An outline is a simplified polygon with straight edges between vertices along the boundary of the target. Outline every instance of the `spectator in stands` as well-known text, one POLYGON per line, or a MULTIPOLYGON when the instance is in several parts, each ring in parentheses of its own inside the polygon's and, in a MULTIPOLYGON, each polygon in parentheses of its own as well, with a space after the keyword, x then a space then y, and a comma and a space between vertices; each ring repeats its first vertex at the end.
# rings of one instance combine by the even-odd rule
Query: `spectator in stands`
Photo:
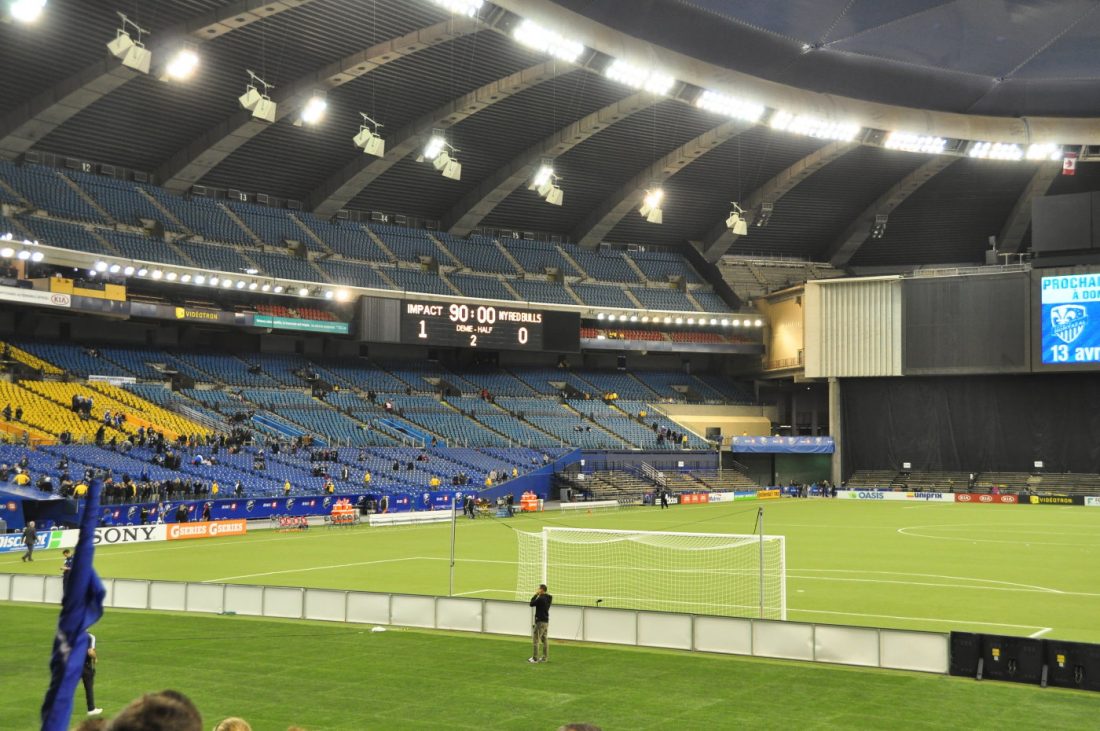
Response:
POLYGON ((39 491, 46 493, 51 493, 53 490, 52 478, 48 475, 44 474, 39 477, 36 483, 36 486, 39 491))
POLYGON ((12 481, 16 485, 21 487, 26 486, 30 483, 31 479, 28 473, 22 470, 18 470, 12 481))
POLYGON ((9 422, 12 420, 12 416, 13 412, 10 403, 5 405, 4 409, 2 410, 2 414, 5 421, 9 422))
POLYGON ((113 731, 202 731, 203 723, 201 715, 189 698, 179 692, 171 690, 165 690, 158 693, 147 694, 132 702, 118 715, 111 722, 109 728, 113 731))
POLYGON ((211 522, 211 502, 205 502, 203 506, 201 518, 201 522, 211 522))
POLYGON ((17 405, 14 412, 14 420, 19 423, 21 423, 23 419, 23 408, 21 405, 17 405))
POLYGON ((110 409, 104 411, 102 420, 104 425, 110 426, 112 423, 112 419, 110 409))
POLYGON ((284 483, 283 487, 285 496, 289 495, 292 489, 292 486, 288 478, 284 483))
POLYGON ((94 442, 97 446, 102 447, 104 442, 105 436, 105 427, 102 425, 100 425, 95 434, 94 442))

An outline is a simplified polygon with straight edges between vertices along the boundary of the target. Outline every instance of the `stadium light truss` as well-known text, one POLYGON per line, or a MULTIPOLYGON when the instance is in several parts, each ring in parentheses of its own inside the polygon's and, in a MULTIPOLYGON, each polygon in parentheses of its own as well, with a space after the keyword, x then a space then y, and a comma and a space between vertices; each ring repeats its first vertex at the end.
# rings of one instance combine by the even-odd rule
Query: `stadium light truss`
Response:
POLYGON ((162 80, 172 80, 181 81, 186 80, 193 76, 200 62, 198 53, 191 46, 184 46, 177 51, 165 66, 162 76, 162 80))
POLYGON ((324 118, 328 105, 325 95, 321 92, 314 92, 309 98, 301 110, 297 119, 295 120, 294 125, 300 127, 304 125, 312 126, 318 124, 324 118))
POLYGON ((363 121, 358 132, 353 139, 353 143, 365 153, 377 157, 383 157, 385 153, 385 141, 377 132, 384 126, 364 113, 360 112, 363 121))
POLYGON ((649 223, 660 224, 663 222, 663 212, 664 190, 659 186, 655 185, 646 191, 639 212, 649 223))
POLYGON ((563 190, 556 184, 559 179, 554 169, 552 160, 544 159, 536 172, 528 189, 536 191, 539 196, 552 205, 561 206, 563 202, 563 190))
POLYGON ((740 236, 745 236, 749 232, 744 210, 737 202, 731 202, 733 209, 727 218, 725 222, 726 227, 735 235, 740 236))
POLYGON ((695 106, 708 111, 755 124, 760 122, 766 110, 764 105, 748 100, 709 90, 704 90, 696 99, 695 106))
POLYGON ((675 84, 675 79, 670 75, 657 69, 641 67, 616 58, 605 70, 605 76, 612 80, 640 90, 659 95, 667 95, 672 89, 675 84))
POLYGON ((1023 159, 1025 155, 1024 151, 1018 144, 982 141, 973 143, 967 153, 970 158, 981 159, 1018 161, 1023 159))
POLYGON ((121 20, 121 26, 117 32, 115 39, 106 44, 110 53, 125 66, 141 73, 148 74, 150 70, 152 54, 141 42, 142 35, 148 35, 149 31, 142 28, 121 12, 116 12, 121 20), (136 37, 132 36, 131 31, 136 37))
POLYGON ((21 23, 34 23, 39 19, 43 12, 48 0, 15 0, 9 3, 8 10, 10 17, 14 20, 21 23))
POLYGON ((861 129, 860 125, 849 122, 837 122, 809 115, 797 115, 781 110, 777 110, 772 114, 768 125, 774 129, 816 138, 840 141, 851 141, 857 136, 861 129))
POLYGON ((275 85, 269 84, 251 70, 247 70, 250 80, 245 93, 237 99, 241 106, 252 113, 253 118, 270 123, 275 121, 277 105, 269 96, 270 91, 275 85), (258 87, 263 87, 262 93, 258 87))
POLYGON ((512 35, 519 44, 561 60, 571 63, 576 63, 584 51, 584 45, 578 41, 567 38, 530 20, 524 19, 514 29, 512 35))
POLYGON ((438 172, 445 178, 457 181, 461 179, 462 165, 450 154, 459 151, 447 142, 442 130, 435 129, 425 146, 424 150, 418 158, 420 162, 429 161, 438 172))
POLYGON ((895 131, 890 133, 882 145, 886 149, 919 153, 940 154, 944 152, 947 142, 945 138, 907 133, 895 131))

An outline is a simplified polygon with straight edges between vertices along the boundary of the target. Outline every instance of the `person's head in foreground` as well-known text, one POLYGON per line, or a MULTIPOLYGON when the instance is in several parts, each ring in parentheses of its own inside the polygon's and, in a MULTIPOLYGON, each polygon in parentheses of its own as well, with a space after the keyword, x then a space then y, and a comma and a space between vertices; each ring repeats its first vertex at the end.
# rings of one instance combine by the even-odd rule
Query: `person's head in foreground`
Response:
POLYGON ((246 721, 238 717, 230 717, 223 720, 214 727, 214 731, 252 731, 250 724, 246 721))
POLYGON ((133 701, 114 718, 108 727, 108 731, 203 731, 201 714, 188 697, 172 689, 159 692, 147 694, 133 701))

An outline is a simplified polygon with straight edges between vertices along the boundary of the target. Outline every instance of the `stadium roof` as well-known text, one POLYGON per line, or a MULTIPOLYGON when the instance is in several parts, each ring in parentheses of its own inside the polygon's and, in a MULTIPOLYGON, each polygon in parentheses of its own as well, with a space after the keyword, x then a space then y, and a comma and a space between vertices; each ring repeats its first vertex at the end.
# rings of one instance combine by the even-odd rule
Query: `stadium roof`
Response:
POLYGON ((1059 176, 1060 162, 981 160, 967 154, 978 141, 1077 145, 1084 156, 1100 139, 1100 67, 1094 49, 1100 26, 1100 2, 1084 1, 783 0, 763 3, 750 0, 503 0, 485 3, 472 20, 428 0, 188 0, 138 3, 129 18, 145 29, 155 68, 148 76, 123 67, 105 50, 118 28, 117 1, 87 0, 77 3, 51 2, 37 25, 0 24, 1 155, 14 160, 32 150, 151 172, 158 183, 181 192, 196 184, 292 198, 327 216, 342 208, 409 214, 463 234, 479 226, 561 234, 585 244, 611 241, 697 247, 714 259, 723 252, 808 257, 866 266, 980 261, 990 235, 1008 249, 1027 247, 1031 196, 1094 189, 1100 176, 1095 164, 1081 164, 1075 177, 1059 176), (694 106, 701 90, 742 90, 769 108, 857 123, 862 129, 851 142, 836 142, 730 119, 694 106), (580 39, 587 48, 575 65, 526 49, 510 35, 523 17, 580 39), (638 92, 603 75, 609 63, 619 57, 665 69, 678 80, 665 96, 638 92), (435 128, 444 129, 463 166, 461 181, 447 180, 415 157, 435 128), (236 101, 248 82, 248 68, 273 85, 280 118, 273 124, 257 122, 236 101), (194 45, 202 64, 190 82, 161 82, 157 63, 183 43, 194 45), (562 207, 548 205, 526 187, 541 157, 553 157, 565 196, 562 207), (887 149, 883 142, 893 131, 945 136, 951 154, 938 156, 887 149), (362 112, 384 124, 387 157, 368 157, 352 145, 362 112), (735 237, 722 224, 735 200, 757 217, 764 202, 773 208, 768 226, 735 237), (662 225, 648 224, 636 211, 642 195, 655 182, 666 190, 662 225), (326 92, 327 117, 315 128, 291 124, 313 91, 326 92), (888 218, 881 237, 869 237, 877 215, 888 218))

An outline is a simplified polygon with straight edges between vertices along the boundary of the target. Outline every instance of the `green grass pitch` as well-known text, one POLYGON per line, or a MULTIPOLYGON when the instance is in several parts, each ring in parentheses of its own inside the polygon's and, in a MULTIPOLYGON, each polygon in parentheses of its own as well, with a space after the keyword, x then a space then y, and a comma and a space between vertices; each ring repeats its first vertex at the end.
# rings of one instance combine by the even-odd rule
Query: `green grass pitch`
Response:
MULTIPOLYGON (((1100 713, 1100 696, 1089 694, 904 673, 669 652, 558 643, 547 666, 527 666, 528 643, 520 639, 399 630, 372 633, 358 626, 109 610, 96 631, 103 646, 99 693, 109 713, 142 691, 174 686, 194 696, 210 722, 235 712, 251 719, 257 729, 279 729, 296 722, 309 729, 406 728, 554 728, 565 721, 589 721, 610 728, 946 728, 1078 728, 1100 713)), ((945 631, 956 629, 1100 642, 1100 573, 1095 570, 1100 538, 1100 511, 1077 507, 956 505, 787 500, 765 504, 766 533, 786 535, 790 620, 945 631)), ((304 535, 257 532, 243 538, 112 547, 96 550, 101 576, 267 584, 434 594, 448 592, 448 524, 394 528, 314 529, 304 535)), ((574 514, 547 513, 510 520, 458 521, 456 594, 511 599, 515 581, 515 530, 538 530, 544 525, 652 530, 750 533, 757 505, 734 504, 574 514)), ((0 604, 0 688, 0 728, 31 728, 46 681, 46 663, 57 609, 0 604)), ((0 557, 0 571, 56 572, 61 555, 48 551, 32 565, 20 564, 17 553, 0 557)))

